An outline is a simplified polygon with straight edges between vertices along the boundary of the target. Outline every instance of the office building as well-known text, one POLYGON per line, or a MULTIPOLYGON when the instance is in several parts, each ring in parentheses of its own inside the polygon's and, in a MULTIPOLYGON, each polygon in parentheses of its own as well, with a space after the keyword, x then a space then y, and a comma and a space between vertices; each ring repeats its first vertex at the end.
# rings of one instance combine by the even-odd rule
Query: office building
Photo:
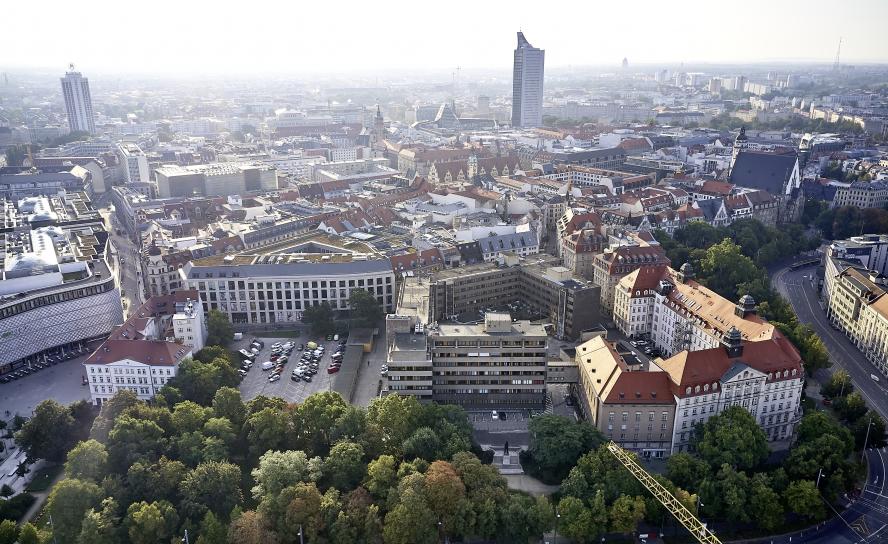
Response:
POLYGON ((237 195, 250 192, 260 192, 278 189, 277 174, 273 167, 263 164, 229 162, 186 166, 166 165, 156 169, 157 196, 161 198, 203 196, 220 196, 237 195))
POLYGON ((539 409, 544 407, 546 387, 547 335, 543 327, 526 321, 513 321, 509 313, 485 313, 483 323, 475 324, 442 323, 429 331, 428 339, 433 367, 433 400, 441 403, 456 404, 469 408, 539 409))
POLYGON ((882 181, 857 181, 845 186, 838 186, 830 207, 837 208, 845 206, 850 206, 858 208, 884 208, 888 202, 888 182, 882 181))
POLYGON ((123 177, 126 184, 147 183, 150 181, 150 175, 147 157, 140 147, 136 144, 132 143, 122 143, 117 146, 117 152, 124 175, 123 177))
POLYGON ((543 326, 512 319, 509 313, 487 312, 480 322, 465 323, 445 322, 425 327, 404 315, 389 321, 387 363, 389 367, 386 391, 391 394, 412 395, 421 400, 460 405, 469 409, 542 409, 545 405, 547 358, 547 335, 543 326))
POLYGON ((533 47, 526 39, 522 32, 517 33, 518 44, 514 52, 513 79, 512 117, 512 127, 537 127, 542 126, 542 113, 544 78, 544 50, 533 47))
POLYGON ((694 351, 684 350, 665 360, 658 360, 654 363, 669 375, 676 404, 676 413, 672 439, 672 453, 690 451, 696 427, 731 406, 740 406, 747 410, 761 427, 769 441, 782 443, 773 445, 773 449, 787 447, 801 416, 801 400, 804 378, 804 372, 800 355, 791 342, 777 332, 772 339, 757 341, 744 341, 739 330, 733 327, 716 347, 694 351))
POLYGON ((72 132, 79 131, 87 132, 91 134, 95 134, 95 119, 88 79, 82 76, 80 72, 75 71, 72 63, 69 70, 61 80, 62 89, 69 126, 72 132))
POLYGON ((93 404, 100 406, 121 390, 131 390, 142 400, 151 400, 166 383, 177 375, 181 361, 202 349, 208 335, 203 310, 197 291, 180 291, 170 295, 151 297, 137 309, 129 319, 112 333, 83 363, 93 404))
POLYGON ((641 268, 660 268, 671 263, 662 248, 653 238, 649 240, 636 237, 626 239, 622 238, 613 243, 600 254, 595 255, 592 263, 594 282, 600 286, 601 292, 601 307, 604 314, 609 316, 613 315, 616 323, 616 312, 614 306, 614 295, 618 282, 629 274, 641 268))
POLYGON ((598 300, 600 296, 598 286, 580 278, 576 278, 553 257, 541 255, 522 259, 513 254, 503 253, 497 263, 487 263, 442 270, 428 278, 412 277, 405 278, 405 285, 417 284, 424 285, 427 311, 423 318, 424 323, 448 320, 463 314, 476 316, 487 309, 511 304, 551 320, 554 334, 560 338, 575 338, 583 331, 599 324, 598 300))
POLYGON ((48 194, 53 194, 63 191, 70 193, 84 192, 88 194, 93 194, 91 171, 85 167, 69 163, 61 166, 43 166, 39 168, 19 167, 0 167, 0 198, 15 200, 31 197, 37 197, 48 194))
POLYGON ((654 345, 666 356, 685 350, 695 351, 714 348, 720 345, 729 330, 738 330, 744 341, 755 342, 769 340, 778 335, 775 327, 757 315, 756 304, 750 295, 745 295, 735 304, 693 280, 693 270, 687 262, 677 271, 666 266, 634 271, 622 279, 615 291, 614 322, 626 336, 650 338, 654 345))
POLYGON ((179 271, 182 287, 199 291, 205 311, 218 310, 227 315, 234 325, 269 325, 301 322, 304 309, 327 302, 337 313, 349 310, 348 298, 354 289, 365 289, 374 295, 385 313, 393 310, 395 276, 389 259, 360 244, 343 245, 328 237, 320 235, 315 239, 308 239, 295 244, 284 244, 269 252, 244 252, 226 255, 222 254, 196 259, 185 264, 179 271))

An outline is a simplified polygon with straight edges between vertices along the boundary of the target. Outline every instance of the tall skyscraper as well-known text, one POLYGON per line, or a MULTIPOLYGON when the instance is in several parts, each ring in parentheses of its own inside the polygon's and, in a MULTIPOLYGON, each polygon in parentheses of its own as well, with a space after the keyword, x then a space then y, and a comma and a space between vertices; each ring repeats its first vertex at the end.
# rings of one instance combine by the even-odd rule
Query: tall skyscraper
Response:
POLYGON ((70 64, 69 70, 61 80, 62 88, 67 114, 70 131, 84 131, 95 134, 95 124, 88 79, 82 76, 80 72, 74 71, 74 65, 70 64))
POLYGON ((527 41, 522 32, 517 33, 518 44, 514 52, 512 125, 518 127, 537 127, 542 125, 542 114, 544 71, 544 50, 535 48, 527 41))

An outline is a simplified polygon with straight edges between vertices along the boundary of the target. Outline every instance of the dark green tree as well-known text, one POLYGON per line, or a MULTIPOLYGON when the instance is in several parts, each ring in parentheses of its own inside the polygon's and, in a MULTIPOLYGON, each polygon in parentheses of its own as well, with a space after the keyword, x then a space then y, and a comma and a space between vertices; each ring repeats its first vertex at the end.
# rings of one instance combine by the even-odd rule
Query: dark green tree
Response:
POLYGON ((211 309, 207 315, 207 337, 206 344, 210 346, 226 346, 232 341, 234 332, 233 327, 226 314, 220 311, 211 309))
POLYGON ((349 306, 351 309, 351 317, 354 323, 360 327, 375 327, 382 320, 384 313, 381 305, 375 296, 368 291, 361 289, 353 289, 350 294, 349 299, 349 306))
POLYGON ((703 424, 696 437, 696 449, 700 457, 714 469, 726 464, 739 470, 749 470, 758 466, 767 458, 769 451, 766 436, 751 414, 741 406, 731 406, 718 415, 712 417, 703 424))
POLYGON ((75 421, 67 407, 63 406, 54 400, 43 400, 37 407, 32 418, 28 420, 16 434, 16 440, 32 459, 45 459, 49 461, 58 463, 64 461, 68 450, 71 447, 75 421))
POLYGON ((241 472, 237 465, 221 462, 207 462, 199 465, 189 473, 181 483, 180 490, 183 498, 181 504, 186 515, 193 519, 201 520, 205 515, 207 511, 212 511, 218 518, 227 520, 233 508, 241 503, 242 497, 240 486, 241 472))
POLYGON ((563 416, 551 415, 542 415, 531 418, 529 425, 530 441, 529 455, 526 464, 530 471, 545 481, 551 483, 562 480, 583 454, 597 447, 604 442, 603 436, 593 427, 585 423, 577 423, 563 416))
POLYGON ((342 441, 333 446, 323 464, 324 480, 331 486, 341 491, 347 491, 353 489, 364 477, 366 470, 366 466, 363 461, 364 452, 362 447, 358 444, 353 442, 342 441))
POLYGON ((310 306, 304 310, 302 321, 310 325, 312 333, 318 335, 326 335, 333 331, 335 327, 334 318, 334 312, 332 308, 327 302, 321 304, 310 306))

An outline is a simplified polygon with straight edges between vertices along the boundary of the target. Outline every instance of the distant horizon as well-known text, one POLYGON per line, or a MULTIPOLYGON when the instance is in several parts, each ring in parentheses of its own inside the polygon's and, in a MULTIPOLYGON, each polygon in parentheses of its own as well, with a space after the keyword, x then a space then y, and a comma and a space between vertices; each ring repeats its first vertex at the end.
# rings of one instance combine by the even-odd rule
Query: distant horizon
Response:
MULTIPOLYGON (((402 70, 412 70, 414 74, 425 76, 446 76, 449 80, 455 71, 445 67, 439 68, 391 67, 382 69, 358 68, 345 71, 327 70, 297 71, 261 71, 233 73, 222 71, 190 72, 139 72, 83 67, 75 63, 75 70, 82 73, 84 77, 99 76, 169 79, 197 79, 226 77, 233 81, 263 76, 272 76, 283 78, 320 76, 329 78, 357 76, 363 78, 377 77, 410 80, 410 74, 405 74, 402 70)), ((768 69, 817 68, 831 68, 834 63, 813 59, 782 59, 728 62, 706 61, 673 61, 638 63, 633 64, 629 58, 628 75, 658 71, 664 69, 674 72, 679 69, 692 72, 695 68, 722 68, 729 69, 752 68, 764 71, 768 69)), ((622 73, 620 63, 608 64, 573 64, 546 66, 546 75, 565 75, 571 72, 595 72, 588 74, 577 73, 577 76, 622 73)), ((0 73, 13 74, 34 74, 50 77, 62 77, 69 69, 65 63, 59 70, 50 65, 0 65, 0 73)), ((485 72, 489 75, 511 76, 511 67, 461 67, 460 73, 464 75, 485 72)), ((845 67, 888 67, 888 61, 856 61, 849 59, 840 63, 845 67)), ((713 71, 712 75, 729 75, 713 71)), ((469 83, 463 80, 462 84, 469 83)))

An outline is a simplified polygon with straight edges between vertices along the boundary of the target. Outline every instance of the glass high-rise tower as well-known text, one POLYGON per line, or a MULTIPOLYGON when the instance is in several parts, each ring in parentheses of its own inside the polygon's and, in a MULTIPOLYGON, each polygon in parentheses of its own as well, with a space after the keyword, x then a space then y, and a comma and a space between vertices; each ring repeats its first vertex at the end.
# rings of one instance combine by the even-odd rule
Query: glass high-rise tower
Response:
POLYGON ((61 80, 62 88, 70 131, 84 131, 95 134, 95 121, 88 79, 82 76, 80 72, 76 72, 72 63, 69 70, 61 80))
POLYGON ((534 47, 527 41, 522 32, 517 32, 518 45, 514 52, 513 83, 512 126, 520 127, 537 127, 542 125, 542 113, 545 51, 534 47))

